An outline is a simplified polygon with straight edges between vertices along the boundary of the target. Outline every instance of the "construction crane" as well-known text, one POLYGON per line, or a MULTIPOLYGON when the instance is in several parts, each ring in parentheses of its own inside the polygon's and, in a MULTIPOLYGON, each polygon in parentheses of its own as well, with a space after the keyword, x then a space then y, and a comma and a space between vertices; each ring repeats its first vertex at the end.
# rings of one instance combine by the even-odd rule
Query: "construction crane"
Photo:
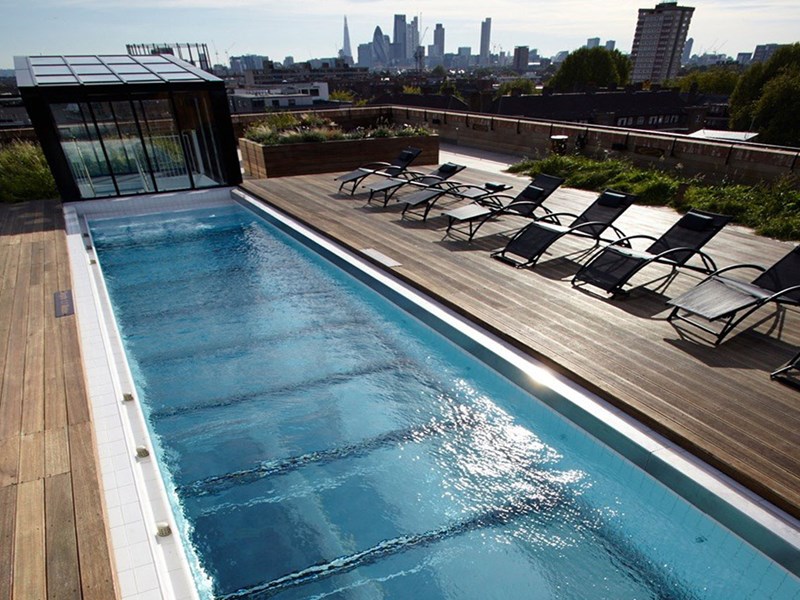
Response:
POLYGON ((429 28, 425 27, 422 35, 420 36, 418 45, 414 52, 415 63, 418 72, 422 72, 424 69, 424 57, 425 59, 424 41, 427 34, 429 28))

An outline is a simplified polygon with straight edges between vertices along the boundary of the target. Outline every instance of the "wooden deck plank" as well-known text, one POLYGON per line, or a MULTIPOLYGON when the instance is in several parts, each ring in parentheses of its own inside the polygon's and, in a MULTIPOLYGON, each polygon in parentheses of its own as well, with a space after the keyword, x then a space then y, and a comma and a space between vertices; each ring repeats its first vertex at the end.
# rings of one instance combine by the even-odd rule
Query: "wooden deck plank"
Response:
POLYGON ((109 545, 104 517, 103 502, 97 466, 91 423, 85 422, 71 425, 69 432, 70 455, 75 513, 75 524, 80 564, 82 597, 86 600, 102 600, 115 597, 114 579, 109 558, 109 545))
POLYGON ((70 472, 70 461, 69 450, 68 431, 66 427, 59 428, 49 428, 45 431, 44 466, 45 476, 50 477, 70 472))
POLYGON ((15 538, 13 577, 13 598, 18 599, 46 599, 47 587, 45 563, 45 533, 44 480, 38 479, 17 484, 17 504, 15 538))
POLYGON ((80 579, 72 489, 72 480, 69 472, 48 478, 45 482, 46 528, 46 542, 47 546, 46 567, 49 600, 81 599, 80 579))
MULTIPOLYGON (((363 195, 352 198, 336 194, 335 187, 321 175, 248 182, 244 186, 281 209, 355 250, 371 247, 402 263, 390 270, 442 300, 669 437, 795 515, 800 517, 800 405, 798 393, 769 379, 768 372, 787 359, 800 344, 800 310, 787 309, 782 331, 775 328, 771 317, 749 329, 745 327, 718 348, 682 336, 666 319, 666 300, 693 286, 702 276, 691 272, 681 273, 664 291, 655 284, 632 290, 629 299, 609 300, 590 290, 573 288, 569 282, 580 265, 576 253, 587 246, 584 240, 563 238, 534 269, 517 270, 491 259, 486 250, 502 246, 519 218, 486 224, 473 244, 455 237, 444 238, 445 221, 433 210, 427 222, 401 218, 397 207, 366 208, 363 195)), ((706 246, 721 265, 757 260, 770 265, 791 246, 754 235, 743 227, 729 227, 706 246)), ((670 209, 635 206, 618 221, 623 232, 661 234, 679 217, 670 209)), ((579 212, 597 195, 563 188, 547 200, 551 210, 579 212)), ((654 268, 633 282, 646 283, 666 271, 654 268)), ((490 178, 521 187, 523 179, 495 174, 490 178)), ((485 174, 475 173, 462 179, 475 184, 487 180, 485 174)))
POLYGON ((25 351, 25 370, 23 380, 23 398, 21 429, 24 434, 44 431, 44 313, 45 309, 44 294, 44 239, 38 235, 31 243, 31 271, 29 285, 27 336, 25 351))
POLYGON ((16 486, 0 486, 0 600, 10 600, 12 592, 14 555, 17 491, 16 486))

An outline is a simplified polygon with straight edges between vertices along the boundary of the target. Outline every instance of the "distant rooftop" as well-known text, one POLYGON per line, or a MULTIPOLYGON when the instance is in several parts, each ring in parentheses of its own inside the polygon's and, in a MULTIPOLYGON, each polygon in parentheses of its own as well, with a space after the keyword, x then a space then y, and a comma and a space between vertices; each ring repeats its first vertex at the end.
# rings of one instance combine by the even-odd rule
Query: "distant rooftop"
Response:
POLYGON ((167 55, 139 56, 121 55, 81 55, 77 56, 47 56, 15 57, 15 68, 18 87, 57 86, 87 86, 125 84, 145 84, 173 82, 189 83, 194 82, 221 81, 216 77, 173 56, 167 55))

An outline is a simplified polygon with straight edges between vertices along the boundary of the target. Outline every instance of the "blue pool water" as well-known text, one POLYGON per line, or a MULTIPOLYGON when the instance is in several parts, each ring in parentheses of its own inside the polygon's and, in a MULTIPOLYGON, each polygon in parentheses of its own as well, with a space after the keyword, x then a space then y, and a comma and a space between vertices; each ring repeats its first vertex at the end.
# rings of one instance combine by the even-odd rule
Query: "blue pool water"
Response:
POLYGON ((196 560, 194 569, 201 595, 220 598, 581 599, 673 599, 800 598, 799 580, 550 409, 358 281, 242 207, 232 206, 172 214, 93 221, 92 232, 122 337, 167 486, 184 527, 181 533, 196 560))

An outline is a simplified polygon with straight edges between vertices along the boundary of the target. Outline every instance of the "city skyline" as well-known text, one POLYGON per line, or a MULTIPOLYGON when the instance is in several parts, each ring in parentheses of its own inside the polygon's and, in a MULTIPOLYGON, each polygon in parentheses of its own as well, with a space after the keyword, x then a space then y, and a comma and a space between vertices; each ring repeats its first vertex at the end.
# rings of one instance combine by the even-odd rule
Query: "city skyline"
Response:
MULTIPOLYGON (((100 53, 123 54, 127 43, 195 42, 208 44, 212 61, 227 64, 229 55, 263 54, 278 62, 291 55, 297 60, 336 57, 342 45, 342 17, 347 16, 352 47, 371 41, 376 25, 391 36, 394 14, 404 12, 409 22, 416 16, 420 21, 420 46, 432 45, 435 23, 442 23, 447 33, 445 51, 455 53, 458 47, 467 46, 479 54, 482 21, 491 18, 491 52, 512 54, 515 46, 527 46, 548 57, 562 50, 575 50, 592 37, 616 40, 616 48, 630 53, 639 8, 654 7, 656 2, 625 0, 604 6, 584 0, 571 0, 520 12, 518 4, 500 0, 488 7, 478 2, 421 1, 400 11, 381 2, 334 0, 313 8, 271 1, 238 0, 222 5, 211 0, 172 0, 165 3, 138 3, 133 7, 115 0, 74 0, 68 4, 46 0, 35 0, 4 11, 0 32, 0 68, 12 68, 14 55, 100 53)), ((702 0, 678 4, 696 7, 689 34, 695 40, 694 53, 717 52, 735 57, 738 52, 752 52, 757 44, 797 42, 800 29, 800 5, 794 0, 772 0, 756 5, 747 0, 702 0)))

